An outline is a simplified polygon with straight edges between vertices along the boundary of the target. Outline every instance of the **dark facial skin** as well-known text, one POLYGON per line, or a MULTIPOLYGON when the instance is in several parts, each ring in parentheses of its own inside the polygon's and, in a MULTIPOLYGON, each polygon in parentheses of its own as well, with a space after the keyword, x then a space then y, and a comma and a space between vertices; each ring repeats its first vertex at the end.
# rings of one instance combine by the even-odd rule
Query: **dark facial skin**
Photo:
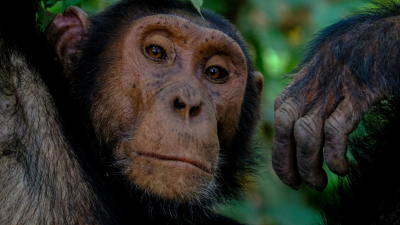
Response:
MULTIPOLYGON (((166 198, 187 201, 197 197, 211 187, 217 167, 220 142, 229 142, 233 137, 228 134, 219 137, 218 130, 234 131, 238 122, 241 105, 243 99, 247 70, 244 56, 239 46, 231 39, 223 33, 196 25, 183 18, 165 15, 145 17, 136 21, 113 49, 111 57, 120 58, 116 66, 117 70, 111 71, 105 82, 109 83, 104 92, 113 94, 104 99, 100 96, 94 96, 98 100, 94 111, 102 111, 104 115, 108 115, 108 105, 113 104, 115 113, 110 121, 114 126, 118 126, 124 138, 118 143, 114 154, 117 159, 126 162, 124 166, 129 179, 141 188, 166 198)), ((104 119, 94 113, 93 120, 95 124, 104 119)), ((102 133, 100 128, 97 132, 102 133)))
MULTIPOLYGON (((166 199, 182 202, 188 202, 201 198, 214 188, 220 149, 220 145, 229 146, 234 137, 239 120, 248 73, 244 53, 236 42, 224 33, 198 25, 182 17, 167 15, 156 15, 142 18, 134 22, 124 30, 102 56, 111 66, 105 66, 104 74, 98 82, 103 88, 92 97, 90 116, 97 137, 104 143, 113 147, 113 155, 118 161, 129 181, 141 189, 166 199)), ((76 18, 72 24, 78 24, 78 28, 72 28, 79 33, 67 41, 71 31, 64 27, 63 22, 57 22, 57 18, 64 21, 60 15, 54 20, 48 31, 48 36, 56 37, 56 52, 68 75, 68 68, 80 51, 76 44, 85 31, 87 24, 86 15, 77 8, 71 8, 62 15, 74 14, 76 18)), ((254 71, 259 92, 262 87, 262 75, 254 71)))

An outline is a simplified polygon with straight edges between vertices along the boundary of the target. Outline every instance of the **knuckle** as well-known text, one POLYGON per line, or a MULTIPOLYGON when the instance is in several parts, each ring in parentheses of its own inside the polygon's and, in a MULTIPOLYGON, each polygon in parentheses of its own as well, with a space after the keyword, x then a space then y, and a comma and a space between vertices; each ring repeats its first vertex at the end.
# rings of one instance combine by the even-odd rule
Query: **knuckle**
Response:
POLYGON ((317 138, 321 137, 322 130, 320 129, 321 125, 318 124, 313 117, 306 115, 306 116, 299 119, 296 123, 294 127, 294 134, 296 138, 296 141, 305 142, 310 142, 310 138, 317 138))
POLYGON ((272 166, 275 172, 282 182, 296 189, 300 182, 301 184, 301 179, 295 166, 295 162, 293 157, 290 157, 290 154, 287 154, 283 151, 279 151, 273 150, 272 159, 272 166))
POLYGON ((333 115, 327 119, 325 123, 324 130, 325 128, 325 133, 330 134, 334 133, 335 134, 341 134, 342 132, 340 131, 342 126, 341 127, 341 122, 339 118, 336 117, 338 116, 333 115))
POLYGON ((285 90, 281 92, 278 96, 274 101, 274 111, 278 110, 281 105, 290 98, 290 96, 286 87, 285 90))
POLYGON ((292 123, 299 118, 299 113, 298 106, 292 102, 284 102, 281 106, 276 112, 275 115, 275 119, 279 121, 280 120, 287 121, 285 122, 292 123))
POLYGON ((349 140, 349 136, 347 135, 337 135, 337 133, 326 133, 325 138, 325 142, 326 154, 329 155, 335 152, 346 152, 347 145, 349 140))
POLYGON ((303 161, 299 161, 298 164, 298 169, 300 174, 303 179, 307 179, 307 178, 312 176, 312 172, 310 164, 307 164, 309 163, 303 161))
POLYGON ((295 118, 293 118, 291 114, 290 115, 286 109, 282 109, 282 106, 277 112, 275 115, 275 129, 292 130, 294 124, 295 118))
POLYGON ((275 126, 275 130, 273 136, 273 147, 276 149, 275 152, 280 150, 282 148, 290 148, 292 140, 293 140, 292 135, 292 128, 290 128, 287 126, 275 126))
POLYGON ((319 174, 322 167, 322 165, 320 165, 320 163, 313 162, 310 158, 308 154, 303 154, 298 161, 298 169, 300 174, 303 179, 309 179, 319 174))
POLYGON ((312 178, 317 176, 321 173, 322 167, 322 158, 318 157, 321 153, 320 152, 310 151, 306 149, 301 150, 297 151, 297 163, 299 172, 302 178, 306 180, 312 179, 312 178))
POLYGON ((307 151, 298 151, 298 153, 297 157, 298 161, 297 161, 299 173, 301 174, 303 179, 308 177, 312 176, 313 168, 314 165, 313 164, 310 159, 310 153, 307 151))
POLYGON ((287 151, 281 149, 277 150, 276 146, 273 146, 272 155, 272 163, 277 167, 287 167, 291 160, 292 160, 287 151))
POLYGON ((282 105, 285 100, 285 95, 286 97, 285 93, 281 92, 283 93, 279 94, 277 98, 275 99, 274 104, 274 111, 275 111, 282 105))
POLYGON ((345 121, 338 117, 334 115, 330 116, 325 122, 324 126, 325 138, 325 146, 334 149, 339 149, 346 148, 349 136, 348 136, 351 132, 352 130, 345 127, 346 126, 345 121))
POLYGON ((284 174, 287 170, 285 164, 285 162, 281 160, 281 158, 274 156, 276 157, 272 157, 272 166, 274 170, 278 175, 280 174, 284 174))

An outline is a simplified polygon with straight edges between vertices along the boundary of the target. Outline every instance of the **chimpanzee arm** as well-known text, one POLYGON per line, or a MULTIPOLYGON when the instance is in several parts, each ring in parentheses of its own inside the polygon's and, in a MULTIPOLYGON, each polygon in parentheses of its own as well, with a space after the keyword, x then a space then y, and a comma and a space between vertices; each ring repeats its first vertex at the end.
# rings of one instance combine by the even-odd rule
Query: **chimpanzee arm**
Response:
POLYGON ((297 75, 294 80, 280 95, 275 102, 275 130, 272 155, 274 169, 283 182, 297 190, 302 181, 312 188, 321 191, 325 188, 327 181, 326 172, 322 169, 323 159, 323 147, 325 147, 325 160, 330 170, 339 175, 343 175, 347 172, 349 165, 346 155, 349 134, 355 130, 363 114, 367 112, 373 104, 382 100, 388 95, 399 95, 400 69, 400 4, 391 2, 384 4, 377 4, 375 8, 369 11, 341 21, 323 30, 315 40, 310 44, 309 52, 296 71, 297 75))

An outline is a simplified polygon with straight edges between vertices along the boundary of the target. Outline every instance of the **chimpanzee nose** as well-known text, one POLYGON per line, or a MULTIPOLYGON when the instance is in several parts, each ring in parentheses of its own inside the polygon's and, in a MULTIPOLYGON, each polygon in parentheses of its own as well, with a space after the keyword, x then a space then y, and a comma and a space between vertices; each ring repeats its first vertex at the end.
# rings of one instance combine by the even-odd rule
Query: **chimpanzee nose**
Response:
POLYGON ((174 108, 177 113, 181 116, 185 118, 193 118, 199 115, 201 111, 202 106, 201 101, 197 100, 187 100, 180 98, 176 98, 174 101, 174 108))

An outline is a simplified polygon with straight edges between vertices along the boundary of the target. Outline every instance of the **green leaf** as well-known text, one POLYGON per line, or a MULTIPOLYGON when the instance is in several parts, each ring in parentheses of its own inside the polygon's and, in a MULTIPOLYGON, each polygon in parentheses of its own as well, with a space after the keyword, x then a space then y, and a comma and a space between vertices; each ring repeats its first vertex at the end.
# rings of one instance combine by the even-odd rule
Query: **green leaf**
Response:
POLYGON ((201 9, 200 9, 203 4, 203 0, 191 0, 191 1, 194 6, 198 11, 203 18, 204 20, 204 18, 201 13, 201 9))
POLYGON ((62 0, 62 6, 61 15, 64 12, 67 7, 77 4, 83 1, 84 0, 62 0))
POLYGON ((47 0, 42 0, 43 3, 45 8, 49 8, 53 6, 59 1, 61 0, 53 0, 45 1, 47 0))
POLYGON ((37 13, 37 17, 40 22, 41 22, 40 25, 41 30, 44 32, 45 29, 55 16, 57 14, 50 12, 43 7, 45 6, 40 6, 38 9, 37 13))
POLYGON ((178 1, 186 2, 190 1, 197 10, 202 17, 204 20, 204 18, 201 13, 201 9, 200 9, 203 4, 203 0, 180 0, 178 1))

